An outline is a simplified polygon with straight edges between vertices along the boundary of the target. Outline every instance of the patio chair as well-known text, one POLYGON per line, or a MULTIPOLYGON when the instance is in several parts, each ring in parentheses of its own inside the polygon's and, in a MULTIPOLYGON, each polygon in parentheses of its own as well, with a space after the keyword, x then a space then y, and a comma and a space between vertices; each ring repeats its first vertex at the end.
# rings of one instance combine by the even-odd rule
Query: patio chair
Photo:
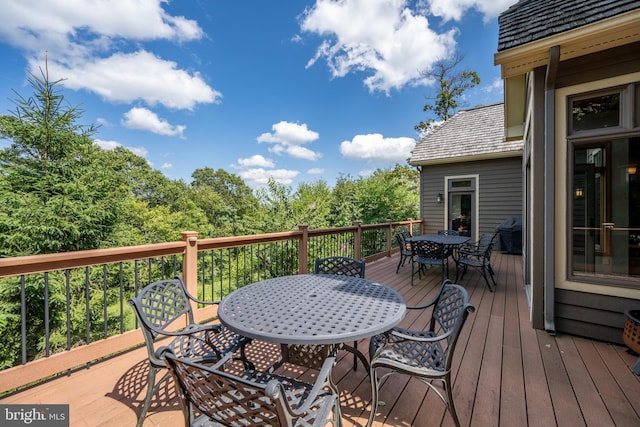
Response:
POLYGON ((399 271, 400 267, 404 265, 407 260, 413 260, 413 252, 412 247, 410 243, 406 241, 406 237, 403 233, 399 233, 395 235, 399 249, 400 257, 398 265, 396 271, 396 275, 399 271))
POLYGON ((463 279, 468 267, 478 268, 482 274, 487 286, 492 293, 496 287, 495 274, 491 265, 491 256, 494 244, 491 240, 488 245, 485 247, 478 246, 478 249, 466 250, 459 250, 457 259, 456 260, 456 283, 462 269, 462 274, 459 279, 463 279), (492 288, 489 280, 489 276, 494 287, 492 288))
POLYGON ((482 233, 478 241, 469 243, 470 242, 460 245, 458 252, 464 252, 468 254, 475 253, 482 253, 490 243, 494 243, 496 238, 497 238, 498 232, 494 233, 482 233))
POLYGON ((425 240, 412 242, 412 247, 414 252, 414 256, 412 260, 411 285, 413 286, 415 273, 414 267, 417 263, 418 267, 417 273, 421 279, 421 273, 425 266, 440 266, 441 270, 441 280, 444 280, 446 271, 446 276, 449 277, 448 266, 448 257, 445 249, 445 245, 441 243, 425 240))
POLYGON ((454 353, 460 332, 469 314, 476 309, 468 302, 468 294, 463 287, 445 280, 437 297, 428 304, 419 306, 408 306, 407 310, 424 310, 433 306, 427 331, 413 330, 396 327, 382 334, 374 336, 370 341, 370 374, 372 389, 372 406, 368 425, 372 425, 376 414, 379 400, 379 383, 388 376, 394 374, 403 374, 415 377, 427 384, 442 400, 451 414, 456 426, 460 425, 453 400, 451 370, 454 353), (444 393, 435 386, 434 382, 441 382, 444 388, 444 393), (378 379, 378 371, 382 367, 384 374, 378 379))
POLYGON ((343 256, 330 256, 332 257, 316 258, 314 270, 314 274, 326 274, 343 275, 364 278, 365 272, 365 260, 359 260, 354 258, 343 256))
POLYGON ((157 357, 165 362, 174 379, 177 392, 181 400, 186 426, 242 426, 315 427, 326 426, 328 422, 335 427, 342 426, 342 420, 337 389, 331 380, 331 371, 335 361, 335 357, 329 357, 325 360, 314 384, 309 384, 295 379, 253 369, 246 370, 237 376, 220 370, 215 366, 206 366, 187 359, 175 356, 169 347, 160 347, 157 357), (201 415, 194 420, 195 409, 201 415))
POLYGON ((250 340, 236 334, 219 324, 200 325, 195 323, 191 303, 206 304, 217 304, 219 301, 202 301, 190 295, 179 276, 173 279, 156 281, 144 287, 137 296, 128 300, 135 313, 145 340, 149 362, 149 368, 146 397, 136 426, 141 426, 149 409, 153 395, 157 392, 156 379, 157 370, 166 368, 165 362, 156 356, 156 344, 159 339, 167 337, 173 338, 168 345, 177 356, 204 363, 213 363, 239 350, 241 360, 248 369, 254 365, 246 359, 244 347, 250 340), (188 322, 187 326, 178 331, 174 325, 180 320, 185 320, 185 315, 188 322))

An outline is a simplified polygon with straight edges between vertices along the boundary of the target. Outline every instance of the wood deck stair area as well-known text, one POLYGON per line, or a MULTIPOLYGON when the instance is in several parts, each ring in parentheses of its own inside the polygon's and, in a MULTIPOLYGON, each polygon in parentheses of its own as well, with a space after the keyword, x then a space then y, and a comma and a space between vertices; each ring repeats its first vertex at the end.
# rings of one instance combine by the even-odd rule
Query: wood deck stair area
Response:
MULTIPOLYGON (((640 426, 640 378, 631 371, 638 357, 629 353, 626 347, 561 334, 553 335, 532 328, 522 278, 521 256, 494 253, 493 263, 497 281, 497 292, 489 292, 481 275, 471 269, 460 283, 465 286, 476 309, 470 316, 462 332, 454 362, 454 397, 462 426, 595 426, 640 426)), ((146 389, 147 365, 145 348, 139 348, 2 398, 0 404, 70 404, 70 426, 134 426, 146 389)), ((386 403, 379 407, 373 426, 451 426, 453 422, 444 405, 426 385, 414 379, 394 374, 383 383, 379 398, 386 403)), ((353 372, 351 354, 341 354, 332 374, 341 394, 344 426, 364 426, 369 415, 370 385, 368 376, 361 366, 353 372)), ((434 296, 439 286, 440 272, 435 267, 410 286, 411 265, 404 265, 396 275, 397 256, 366 264, 367 278, 393 287, 403 295, 409 305, 426 302, 434 296)), ((182 426, 184 421, 171 379, 165 379, 160 393, 155 397, 144 426, 182 426)), ((277 348, 273 345, 254 341, 249 348, 248 355, 261 368, 276 360, 277 348)), ((426 317, 408 313, 401 325, 412 328, 425 327, 426 317)), ((307 377, 314 374, 292 366, 283 366, 288 375, 307 377)), ((357 346, 366 353, 368 342, 364 340, 357 346)), ((455 279, 455 271, 451 267, 451 277, 455 279)))

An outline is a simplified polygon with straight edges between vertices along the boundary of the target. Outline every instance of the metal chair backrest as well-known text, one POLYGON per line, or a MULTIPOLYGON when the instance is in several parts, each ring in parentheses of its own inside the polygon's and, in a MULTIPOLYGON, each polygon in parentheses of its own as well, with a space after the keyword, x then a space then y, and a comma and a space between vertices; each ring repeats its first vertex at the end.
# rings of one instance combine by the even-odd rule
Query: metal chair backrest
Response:
POLYGON ((440 230, 436 233, 439 235, 447 235, 456 236, 460 235, 460 232, 457 230, 440 230))
POLYGON ((162 280, 149 284, 140 291, 138 295, 127 300, 133 309, 140 324, 148 351, 150 362, 163 367, 163 362, 158 360, 155 355, 155 342, 160 335, 179 319, 186 317, 187 324, 194 324, 194 318, 189 296, 181 279, 177 277, 173 279, 162 280))
POLYGON ((451 343, 451 339, 456 338, 454 333, 456 328, 460 328, 469 306, 468 295, 466 289, 459 285, 446 281, 441 290, 438 296, 433 309, 431 319, 429 330, 440 335, 450 334, 448 341, 451 343))
POLYGON ((411 251, 409 243, 406 241, 406 237, 403 234, 399 233, 395 235, 396 241, 400 250, 405 252, 409 252, 411 251))
POLYGON ((218 369, 218 365, 214 366, 207 366, 184 358, 176 357, 168 347, 160 347, 157 358, 164 360, 174 379, 179 397, 183 405, 186 425, 227 426, 242 426, 303 427, 326 427, 328 423, 335 427, 342 426, 338 392, 331 380, 331 371, 336 359, 332 356, 327 357, 315 378, 315 383, 308 383, 303 381, 253 369, 247 370, 237 375, 218 369), (196 407, 200 416, 194 420, 194 411, 196 407))
POLYGON ((446 260, 445 252, 444 244, 436 242, 424 240, 413 242, 413 249, 415 253, 419 260, 446 260))
POLYGON ((314 273, 317 274, 325 274, 344 275, 362 278, 365 278, 365 260, 359 260, 354 258, 341 256, 331 256, 333 257, 320 258, 316 258, 314 273))
POLYGON ((281 384, 276 381, 265 384, 257 383, 177 357, 169 352, 163 352, 162 356, 171 372, 179 390, 179 394, 185 408, 191 404, 200 412, 214 421, 226 426, 239 425, 268 425, 282 427, 292 427, 291 417, 286 416, 284 397, 286 396, 281 384))

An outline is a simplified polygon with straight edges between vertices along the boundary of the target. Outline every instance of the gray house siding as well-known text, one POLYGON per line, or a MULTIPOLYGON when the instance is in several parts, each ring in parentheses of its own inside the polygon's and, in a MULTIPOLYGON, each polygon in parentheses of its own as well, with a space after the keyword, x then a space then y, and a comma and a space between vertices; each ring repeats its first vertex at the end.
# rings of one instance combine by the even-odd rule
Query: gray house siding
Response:
MULTIPOLYGON (((630 309, 638 309, 640 306, 637 300, 584 292, 555 289, 554 316, 556 331, 579 336, 583 336, 608 342, 622 343, 622 331, 625 322, 624 311, 630 309)), ((626 74, 640 69, 640 42, 562 62, 558 70, 557 83, 557 88, 626 74)))
POLYGON ((573 335, 582 336, 603 341, 623 344, 623 330, 626 319, 624 315, 625 310, 639 309, 638 300, 558 289, 556 289, 555 294, 555 322, 557 331, 573 335))
POLYGON ((430 233, 436 232, 444 227, 444 220, 445 216, 444 203, 440 204, 435 203, 438 193, 446 194, 446 187, 445 177, 478 175, 478 220, 478 233, 490 233, 495 232, 497 226, 506 218, 512 216, 522 217, 522 157, 505 158, 459 163, 452 163, 424 166, 421 173, 421 207, 422 217, 425 221, 425 232, 430 233))

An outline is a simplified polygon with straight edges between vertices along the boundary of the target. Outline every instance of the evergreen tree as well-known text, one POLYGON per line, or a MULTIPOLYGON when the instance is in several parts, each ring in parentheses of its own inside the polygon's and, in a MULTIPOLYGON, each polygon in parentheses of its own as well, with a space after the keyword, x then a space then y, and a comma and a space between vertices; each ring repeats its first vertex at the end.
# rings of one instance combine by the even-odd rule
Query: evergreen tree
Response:
POLYGON ((91 136, 96 130, 93 126, 85 127, 78 124, 82 111, 77 108, 66 105, 62 93, 58 90, 61 80, 50 81, 46 72, 41 70, 41 77, 29 73, 28 81, 34 90, 34 95, 27 98, 20 96, 14 101, 16 108, 12 115, 0 115, 0 137, 11 141, 11 146, 0 151, 0 256, 26 255, 97 248, 110 233, 118 221, 124 195, 123 178, 104 167, 100 148, 94 147, 91 136))

